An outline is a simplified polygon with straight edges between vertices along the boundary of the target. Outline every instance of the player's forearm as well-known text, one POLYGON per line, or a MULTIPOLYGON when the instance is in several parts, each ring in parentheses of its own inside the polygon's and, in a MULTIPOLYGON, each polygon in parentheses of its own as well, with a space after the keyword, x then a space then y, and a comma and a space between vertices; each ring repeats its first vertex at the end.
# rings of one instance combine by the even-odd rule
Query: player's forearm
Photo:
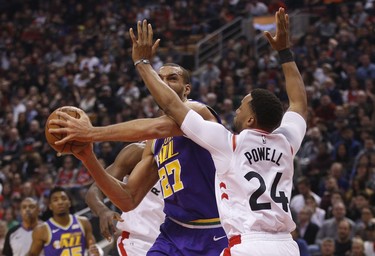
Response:
POLYGON ((164 83, 155 71, 150 64, 138 64, 137 69, 144 82, 157 103, 167 115, 173 118, 180 126, 183 121, 184 115, 188 112, 182 110, 185 106, 175 92, 168 86, 164 83))
POLYGON ((101 190, 97 187, 95 183, 94 184, 89 187, 91 188, 89 188, 85 198, 85 201, 93 213, 97 216, 98 216, 104 211, 109 209, 105 204, 103 201, 105 197, 101 190))
POLYGON ((138 119, 130 121, 107 126, 101 127, 93 127, 90 132, 90 136, 92 139, 92 141, 121 141, 130 142, 146 140, 152 139, 163 138, 172 136, 181 135, 182 133, 177 127, 173 127, 173 122, 166 122, 160 118, 149 118, 147 119, 138 119))
POLYGON ((305 88, 303 80, 296 64, 293 60, 282 64, 282 67, 285 78, 286 84, 286 90, 289 98, 290 110, 295 111, 302 115, 305 119, 307 115, 307 100, 305 88))
POLYGON ((97 185, 101 190, 111 201, 113 203, 119 208, 123 211, 128 211, 133 209, 137 206, 134 204, 134 200, 132 196, 128 191, 125 184, 108 174, 103 168, 94 154, 89 155, 84 159, 82 161, 85 166, 89 171, 92 177, 95 181, 97 185))

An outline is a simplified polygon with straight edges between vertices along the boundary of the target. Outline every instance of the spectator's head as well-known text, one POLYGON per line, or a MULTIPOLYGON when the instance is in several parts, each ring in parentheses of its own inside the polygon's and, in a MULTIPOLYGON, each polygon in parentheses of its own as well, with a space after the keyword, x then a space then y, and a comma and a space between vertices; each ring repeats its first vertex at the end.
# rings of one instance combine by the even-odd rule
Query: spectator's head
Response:
POLYGON ((369 195, 364 191, 360 191, 354 198, 354 207, 357 209, 362 209, 369 206, 369 195))
POLYGON ((301 224, 305 224, 309 223, 313 214, 313 210, 310 207, 306 206, 302 208, 298 214, 298 222, 301 226, 301 224))
POLYGON ((345 218, 346 212, 346 207, 343 202, 335 202, 337 203, 333 204, 332 212, 333 216, 336 220, 336 221, 340 221, 345 218))
POLYGON ((312 209, 313 212, 315 212, 315 210, 318 206, 316 201, 314 197, 311 195, 307 195, 305 198, 305 206, 310 207, 308 208, 312 209))
POLYGON ((361 218, 362 222, 368 224, 366 223, 370 223, 371 219, 375 218, 374 217, 374 213, 372 208, 368 206, 361 208, 361 218))
POLYGON ((364 247, 364 241, 359 237, 355 237, 352 239, 351 254, 353 256, 362 256, 366 255, 364 253, 365 248, 364 247))
POLYGON ((346 242, 350 240, 351 236, 351 228, 352 228, 350 223, 345 218, 338 223, 337 230, 338 240, 341 242, 346 242))
POLYGON ((324 180, 325 187, 326 191, 331 192, 338 190, 338 184, 337 180, 334 176, 330 175, 328 175, 324 180))
POLYGON ((366 228, 366 232, 368 240, 371 241, 375 242, 375 224, 372 220, 367 226, 366 228))
POLYGON ((304 176, 303 176, 299 178, 298 177, 297 184, 297 188, 299 193, 306 197, 309 195, 310 195, 311 190, 310 189, 310 182, 308 178, 304 176))
POLYGON ((324 238, 320 246, 321 254, 321 256, 334 256, 335 248, 335 241, 331 238, 324 238))

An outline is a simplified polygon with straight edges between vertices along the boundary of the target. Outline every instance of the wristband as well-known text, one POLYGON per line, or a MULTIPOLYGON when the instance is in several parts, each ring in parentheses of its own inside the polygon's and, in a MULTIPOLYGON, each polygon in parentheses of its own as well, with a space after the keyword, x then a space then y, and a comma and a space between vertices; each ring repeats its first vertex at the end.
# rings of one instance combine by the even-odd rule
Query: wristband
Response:
POLYGON ((289 62, 293 62, 294 60, 293 54, 291 50, 289 49, 291 48, 287 48, 285 49, 284 49, 280 51, 278 51, 279 58, 280 60, 280 64, 283 64, 289 62))
POLYGON ((134 66, 136 66, 141 63, 146 64, 150 64, 150 61, 147 59, 140 59, 134 62, 134 66))

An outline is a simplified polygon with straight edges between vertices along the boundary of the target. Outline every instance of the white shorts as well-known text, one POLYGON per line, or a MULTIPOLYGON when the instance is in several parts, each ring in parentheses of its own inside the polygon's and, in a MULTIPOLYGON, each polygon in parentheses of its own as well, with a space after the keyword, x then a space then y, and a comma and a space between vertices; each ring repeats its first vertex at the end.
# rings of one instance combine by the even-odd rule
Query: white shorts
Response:
POLYGON ((231 238, 229 244, 229 248, 225 249, 219 256, 241 256, 245 255, 258 256, 275 256, 279 255, 284 256, 299 256, 300 254, 299 249, 297 244, 289 233, 273 234, 261 232, 254 232, 254 233, 243 235, 238 236, 240 237, 231 238))
POLYGON ((118 237, 117 242, 117 248, 119 255, 124 256, 145 256, 153 244, 153 243, 142 240, 129 236, 129 232, 122 232, 121 236, 118 237))

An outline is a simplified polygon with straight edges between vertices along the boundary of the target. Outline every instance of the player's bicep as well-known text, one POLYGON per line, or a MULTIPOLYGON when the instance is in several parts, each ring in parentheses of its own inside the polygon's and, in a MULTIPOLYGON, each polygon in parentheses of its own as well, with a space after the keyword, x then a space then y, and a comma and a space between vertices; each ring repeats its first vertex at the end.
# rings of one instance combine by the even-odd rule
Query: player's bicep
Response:
POLYGON ((300 147, 301 144, 306 132, 306 123, 302 116, 296 113, 297 112, 287 111, 284 116, 281 123, 280 127, 275 130, 274 133, 279 133, 284 135, 289 142, 292 147, 294 152, 292 153, 296 154, 296 153, 300 147))
POLYGON ((157 166, 154 159, 151 149, 151 141, 148 141, 142 156, 142 160, 137 164, 130 175, 128 179, 127 185, 131 194, 132 194, 135 203, 137 206, 144 197, 151 189, 159 179, 157 170, 157 166))
POLYGON ((38 226, 36 227, 35 227, 32 233, 32 243, 29 249, 28 255, 31 256, 38 256, 43 249, 44 245, 46 241, 46 237, 48 233, 48 230, 43 226, 38 226))

